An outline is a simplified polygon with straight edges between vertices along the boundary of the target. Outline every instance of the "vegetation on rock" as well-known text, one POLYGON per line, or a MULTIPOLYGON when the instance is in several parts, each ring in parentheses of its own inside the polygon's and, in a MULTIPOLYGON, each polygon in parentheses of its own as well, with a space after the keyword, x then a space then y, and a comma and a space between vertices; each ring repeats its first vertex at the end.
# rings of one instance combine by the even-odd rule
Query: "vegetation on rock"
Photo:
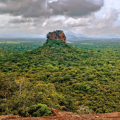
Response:
POLYGON ((47 35, 47 41, 51 40, 49 39, 54 39, 64 41, 62 42, 66 43, 66 37, 64 33, 62 32, 64 31, 58 30, 57 30, 53 32, 49 32, 47 35))

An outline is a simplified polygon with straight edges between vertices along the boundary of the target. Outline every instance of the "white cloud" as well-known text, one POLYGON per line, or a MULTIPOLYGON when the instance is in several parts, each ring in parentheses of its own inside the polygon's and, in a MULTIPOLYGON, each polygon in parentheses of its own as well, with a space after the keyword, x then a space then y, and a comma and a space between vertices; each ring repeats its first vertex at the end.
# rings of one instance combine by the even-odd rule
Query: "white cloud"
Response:
POLYGON ((77 18, 77 19, 70 17, 62 16, 59 16, 55 17, 51 17, 45 21, 42 25, 44 27, 49 27, 55 25, 53 26, 58 25, 65 27, 76 27, 85 26, 89 25, 90 19, 88 18, 77 18))
POLYGON ((119 21, 120 12, 116 7, 112 7, 117 3, 114 4, 114 2, 115 1, 111 0, 109 2, 106 0, 105 1, 105 3, 103 7, 100 11, 96 13, 92 16, 90 16, 91 20, 91 22, 90 26, 85 27, 82 31, 84 33, 90 35, 94 35, 92 36, 96 35, 109 34, 109 33, 114 34, 120 35, 120 31, 116 29, 119 29, 120 27, 120 23, 119 25, 120 19, 119 21))

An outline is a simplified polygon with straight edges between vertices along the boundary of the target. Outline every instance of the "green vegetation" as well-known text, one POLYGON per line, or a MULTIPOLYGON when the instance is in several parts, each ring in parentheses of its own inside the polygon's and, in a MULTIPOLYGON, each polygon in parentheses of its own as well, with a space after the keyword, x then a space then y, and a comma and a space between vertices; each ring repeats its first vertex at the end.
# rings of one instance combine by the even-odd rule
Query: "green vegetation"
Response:
POLYGON ((52 115, 52 111, 51 113, 49 106, 48 108, 47 105, 43 104, 36 104, 38 105, 33 105, 28 108, 28 113, 33 116, 36 117, 44 116, 48 116, 52 115))
POLYGON ((8 39, 4 40, 4 41, 0 39, 0 54, 5 53, 12 53, 10 54, 15 53, 26 50, 32 50, 38 48, 38 47, 43 45, 44 41, 43 40, 35 39, 25 40, 27 39, 17 39, 19 40, 14 39, 10 41, 10 39, 8 39))
POLYGON ((92 109, 91 111, 88 106, 85 106, 83 105, 76 111, 80 114, 91 114, 92 113, 92 109))
MULTIPOLYGON (((102 41, 81 41, 70 44, 77 47, 73 47, 60 41, 54 40, 50 40, 42 46, 32 50, 32 43, 27 42, 21 46, 24 48, 19 50, 20 44, 0 44, 0 114, 18 114, 22 116, 28 116, 28 108, 33 105, 46 104, 50 108, 60 109, 60 106, 65 106, 71 111, 77 112, 83 105, 88 107, 86 108, 87 112, 92 111, 96 113, 101 113, 116 112, 120 111, 120 49, 120 42, 118 41, 114 42, 110 41, 100 42, 102 41)), ((38 112, 34 115, 37 116, 38 112)), ((38 114, 41 115, 41 113, 38 114)))

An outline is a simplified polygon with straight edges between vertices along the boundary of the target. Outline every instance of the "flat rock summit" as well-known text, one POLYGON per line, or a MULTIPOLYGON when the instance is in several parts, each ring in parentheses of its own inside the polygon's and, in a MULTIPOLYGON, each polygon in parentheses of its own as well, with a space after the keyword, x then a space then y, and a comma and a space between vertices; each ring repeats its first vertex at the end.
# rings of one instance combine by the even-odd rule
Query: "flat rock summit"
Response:
POLYGON ((49 32, 47 35, 47 42, 51 39, 61 40, 62 41, 65 43, 66 43, 66 37, 63 31, 61 30, 57 30, 53 32, 49 32))

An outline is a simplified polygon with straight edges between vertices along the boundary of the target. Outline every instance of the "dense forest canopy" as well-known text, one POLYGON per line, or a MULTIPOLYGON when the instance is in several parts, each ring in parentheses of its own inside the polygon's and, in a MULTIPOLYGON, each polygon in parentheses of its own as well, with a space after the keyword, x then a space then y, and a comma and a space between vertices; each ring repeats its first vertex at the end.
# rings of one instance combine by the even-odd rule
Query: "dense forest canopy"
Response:
POLYGON ((31 105, 40 104, 45 104, 51 108, 60 109, 60 106, 65 106, 71 111, 76 111, 82 106, 88 106, 90 110, 94 113, 99 113, 116 112, 120 111, 120 56, 120 44, 119 40, 109 41, 110 40, 102 41, 94 40, 74 41, 70 41, 68 44, 61 41, 51 40, 47 43, 43 44, 44 42, 38 40, 32 41, 14 41, 0 41, 0 114, 18 114, 23 116, 28 114, 28 110, 31 105))

